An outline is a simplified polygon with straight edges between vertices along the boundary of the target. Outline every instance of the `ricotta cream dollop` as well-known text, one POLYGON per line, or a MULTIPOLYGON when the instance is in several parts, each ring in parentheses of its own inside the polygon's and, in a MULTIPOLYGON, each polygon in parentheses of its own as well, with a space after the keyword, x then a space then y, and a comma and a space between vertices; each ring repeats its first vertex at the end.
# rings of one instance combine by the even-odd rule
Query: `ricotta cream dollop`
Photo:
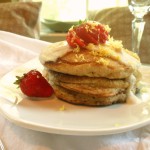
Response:
POLYGON ((54 62, 60 57, 64 55, 68 52, 72 50, 69 46, 67 42, 66 41, 63 41, 59 42, 53 43, 46 47, 42 50, 39 58, 40 62, 43 64, 46 62, 52 61, 54 62))

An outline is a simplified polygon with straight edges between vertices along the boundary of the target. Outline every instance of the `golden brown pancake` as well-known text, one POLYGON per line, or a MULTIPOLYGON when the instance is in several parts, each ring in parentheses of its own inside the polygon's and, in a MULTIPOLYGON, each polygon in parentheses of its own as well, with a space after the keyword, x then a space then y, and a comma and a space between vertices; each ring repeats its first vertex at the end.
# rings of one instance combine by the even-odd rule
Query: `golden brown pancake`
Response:
POLYGON ((120 93, 114 96, 105 97, 101 97, 93 96, 87 94, 83 94, 66 89, 59 86, 54 85, 56 86, 54 86, 55 95, 59 98, 70 103, 76 104, 79 105, 96 106, 105 106, 110 105, 116 103, 124 103, 126 100, 127 95, 123 93, 120 93))
POLYGON ((125 89, 115 88, 110 88, 96 87, 95 85, 87 84, 77 84, 67 83, 59 82, 58 84, 54 83, 56 84, 54 85, 58 85, 66 89, 80 93, 90 95, 94 95, 98 97, 106 97, 113 96, 121 92, 125 91, 125 89))
POLYGON ((133 70, 132 66, 126 64, 119 61, 118 62, 119 57, 117 55, 116 58, 107 57, 103 57, 96 55, 91 54, 92 52, 88 50, 83 50, 77 53, 76 53, 72 51, 61 57, 55 62, 46 62, 44 65, 49 69, 58 72, 66 74, 74 75, 79 76, 99 77, 103 77, 111 79, 121 79, 129 77, 133 70))
POLYGON ((53 75, 53 82, 62 82, 66 83, 79 84, 94 84, 94 86, 102 87, 107 88, 128 88, 129 86, 129 81, 125 79, 111 79, 111 80, 106 78, 98 77, 94 77, 90 78, 92 77, 82 76, 77 76, 65 74, 51 71, 48 71, 48 73, 50 76, 51 78, 53 75))

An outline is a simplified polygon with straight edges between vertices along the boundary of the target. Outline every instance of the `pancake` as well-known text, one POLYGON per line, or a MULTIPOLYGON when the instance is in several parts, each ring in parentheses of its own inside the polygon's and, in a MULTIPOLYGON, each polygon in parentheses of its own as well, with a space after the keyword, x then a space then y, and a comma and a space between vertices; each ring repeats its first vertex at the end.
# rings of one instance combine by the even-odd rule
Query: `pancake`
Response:
POLYGON ((129 82, 128 80, 124 79, 115 79, 111 80, 106 78, 98 77, 94 77, 90 78, 92 77, 82 76, 75 76, 61 73, 50 71, 48 71, 48 73, 50 76, 51 79, 52 77, 53 82, 62 82, 66 83, 79 84, 94 84, 96 86, 107 88, 128 88, 130 83, 129 82))
POLYGON ((121 79, 129 77, 131 73, 132 73, 134 68, 130 65, 122 62, 117 59, 120 59, 118 54, 116 57, 117 58, 111 57, 104 57, 96 55, 92 55, 90 50, 83 50, 77 53, 76 53, 72 51, 59 58, 58 59, 56 62, 50 62, 52 61, 46 62, 45 62, 44 66, 51 70, 62 73, 67 74, 79 76, 99 77, 103 77, 111 79, 121 79), (74 68, 72 69, 67 69, 69 68, 74 68))
POLYGON ((105 106, 110 105, 116 103, 124 103, 126 100, 127 95, 123 93, 120 93, 114 96, 104 97, 91 96, 86 94, 83 94, 69 90, 66 89, 59 86, 54 85, 56 86, 54 86, 55 95, 59 98, 70 103, 71 103, 79 105, 96 106, 105 106))
POLYGON ((87 84, 78 84, 66 83, 60 82, 58 84, 54 83, 57 85, 58 85, 66 89, 74 91, 80 93, 90 95, 94 95, 98 97, 106 97, 113 96, 121 92, 125 91, 124 89, 114 88, 107 88, 99 87, 95 87, 95 85, 87 84))

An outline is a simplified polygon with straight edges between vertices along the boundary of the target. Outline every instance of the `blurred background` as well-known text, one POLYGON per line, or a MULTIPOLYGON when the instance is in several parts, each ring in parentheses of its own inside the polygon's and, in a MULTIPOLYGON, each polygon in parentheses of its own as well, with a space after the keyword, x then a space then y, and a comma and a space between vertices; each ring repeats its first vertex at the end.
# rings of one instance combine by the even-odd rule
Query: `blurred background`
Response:
POLYGON ((29 1, 38 2, 42 2, 41 17, 43 19, 53 20, 60 21, 77 21, 81 19, 83 20, 83 19, 91 17, 91 12, 94 16, 95 12, 106 8, 116 7, 120 7, 129 5, 127 0, 112 0, 108 2, 109 1, 99 0, 19 0, 22 1, 29 1))
MULTIPOLYGON (((112 0, 108 2, 109 1, 99 0, 18 0, 26 2, 28 1, 37 2, 41 2, 42 4, 40 15, 41 29, 41 39, 47 41, 54 42, 65 39, 66 33, 71 26, 78 23, 79 20, 83 20, 87 19, 91 20, 95 20, 95 18, 99 12, 100 11, 108 8, 117 7, 123 7, 128 5, 128 1, 126 0, 112 0)), ((15 1, 17 0, 12 0, 15 1)))
POLYGON ((99 0, 1 0, 0 2, 41 2, 42 4, 40 15, 40 21, 42 24, 42 32, 44 29, 44 32, 57 32, 61 33, 66 32, 71 25, 74 24, 78 23, 79 20, 83 20, 88 19, 94 20, 94 19, 96 15, 99 11, 107 8, 118 7, 127 6, 128 4, 127 0, 112 0, 108 2, 109 1, 99 0))

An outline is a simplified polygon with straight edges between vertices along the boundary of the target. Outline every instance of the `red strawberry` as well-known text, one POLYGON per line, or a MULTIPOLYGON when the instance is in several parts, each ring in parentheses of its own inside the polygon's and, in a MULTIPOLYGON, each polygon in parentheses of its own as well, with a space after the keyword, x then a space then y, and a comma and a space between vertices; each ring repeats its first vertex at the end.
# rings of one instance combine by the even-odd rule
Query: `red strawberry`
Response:
POLYGON ((48 97, 52 95, 53 94, 53 90, 51 86, 47 81, 42 75, 39 71, 35 70, 32 70, 30 71, 22 76, 23 77, 16 76, 17 79, 15 83, 13 84, 18 84, 22 92, 26 95, 30 97, 48 97))
POLYGON ((74 48, 79 47, 77 46, 85 48, 89 43, 94 43, 92 44, 96 45, 100 43, 104 44, 108 39, 108 32, 105 27, 105 26, 97 22, 92 21, 89 21, 85 22, 80 22, 82 23, 76 26, 73 26, 71 29, 70 28, 66 37, 66 39, 69 45, 74 48))

